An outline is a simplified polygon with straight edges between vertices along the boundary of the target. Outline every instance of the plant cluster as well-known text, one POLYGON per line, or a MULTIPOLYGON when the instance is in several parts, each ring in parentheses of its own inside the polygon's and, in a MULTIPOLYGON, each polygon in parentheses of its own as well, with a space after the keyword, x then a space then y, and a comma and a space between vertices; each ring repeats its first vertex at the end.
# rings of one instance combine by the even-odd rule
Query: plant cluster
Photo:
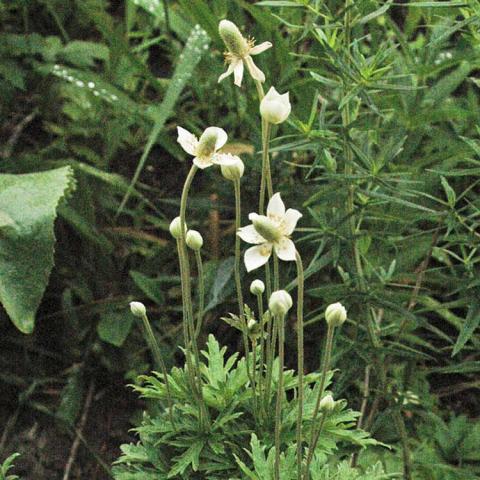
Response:
MULTIPOLYGON (((133 412, 145 406, 123 387, 153 366, 161 375, 151 374, 138 388, 153 388, 173 376, 172 365, 183 365, 180 386, 191 394, 189 403, 172 387, 170 396, 147 400, 149 421, 178 412, 178 421, 200 422, 179 409, 197 408, 198 377, 206 390, 210 333, 227 352, 242 350, 250 366, 245 392, 254 388, 260 398, 258 414, 252 397, 233 409, 242 416, 226 423, 241 430, 241 449, 232 450, 227 463, 239 478, 246 475, 235 457, 254 475, 275 474, 275 415, 279 364, 278 335, 271 369, 261 360, 271 346, 258 332, 263 328, 272 341, 276 319, 259 311, 258 294, 266 306, 274 290, 285 289, 294 303, 285 320, 285 373, 282 406, 291 422, 280 431, 282 465, 297 467, 297 430, 302 430, 305 465, 311 434, 309 390, 318 392, 320 377, 309 377, 318 370, 319 353, 329 335, 324 310, 339 299, 348 309, 348 319, 332 338, 331 368, 340 367, 333 382, 327 374, 324 389, 340 407, 343 398, 360 414, 341 427, 352 433, 358 426, 392 449, 373 445, 359 452, 349 441, 337 442, 338 450, 311 459, 311 474, 337 478, 372 474, 367 467, 381 461, 385 475, 402 473, 405 479, 470 480, 479 476, 480 464, 474 448, 478 433, 479 261, 479 45, 480 5, 478 1, 280 0, 125 0, 14 0, 0 3, 0 114, 0 302, 0 387, 2 391, 0 459, 18 450, 17 471, 36 478, 55 477, 40 437, 47 436, 54 452, 64 445, 66 461, 91 390, 95 393, 86 428, 95 423, 95 435, 85 435, 74 463, 84 477, 95 477, 97 469, 109 476, 109 462, 118 455, 118 444, 133 441, 127 426, 140 424, 133 412), (199 166, 188 195, 187 232, 182 240, 182 219, 177 219, 177 239, 168 235, 170 219, 179 213, 179 193, 190 167, 183 146, 199 166), (176 243, 186 248, 191 276, 191 311, 183 311, 176 243), (141 295, 154 322, 138 327, 124 306, 141 295), (271 288, 264 273, 236 299, 237 284, 247 285, 253 279, 233 252, 246 246, 250 272, 270 270, 271 288), (304 259, 304 311, 298 314, 297 249, 304 259), (303 214, 291 235, 296 211, 278 212, 278 194, 303 214), (244 26, 242 40, 223 22, 223 40, 217 25, 222 17, 244 26), (305 327, 303 370, 298 365, 300 321, 305 327), (265 385, 270 384, 269 422, 264 425, 265 385), (274 86, 260 103, 257 87, 273 80, 274 86), (271 191, 263 167, 267 132, 271 191), (116 397, 107 415, 103 415, 106 394, 116 397), (303 423, 297 427, 299 397, 304 401, 303 423), (186 335, 197 339, 197 348, 181 340, 186 335), (242 216, 237 215, 233 198, 241 200, 242 216), (179 354, 178 343, 192 353, 190 358, 179 354), (259 128, 258 114, 269 121, 259 128), (259 208, 262 183, 264 211, 259 208), (271 197, 273 216, 266 208, 271 197), (108 437, 111 430, 124 436, 108 437)), ((156 462, 118 463, 115 475, 139 475, 156 462)), ((183 450, 161 439, 168 461, 160 465, 166 472, 183 450)), ((142 434, 140 445, 152 459, 161 435, 142 434)), ((220 411, 210 403, 202 416, 215 419, 220 411)), ((189 463, 183 475, 204 475, 189 463)), ((237 357, 229 371, 241 372, 242 358, 237 357)), ((283 293, 275 296, 286 307, 290 302, 283 293)), ((327 438, 327 419, 317 443, 327 438)))
MULTIPOLYGON (((267 78, 250 57, 273 47, 269 41, 255 47, 254 40, 246 40, 236 25, 226 19, 219 23, 219 32, 226 45, 227 72, 219 77, 219 81, 233 73, 236 86, 241 86, 244 68, 248 70, 257 90, 261 117, 262 155, 262 172, 259 190, 258 213, 249 213, 250 225, 241 227, 241 180, 246 170, 240 157, 225 152, 228 134, 219 127, 207 127, 199 138, 179 126, 177 140, 185 151, 193 157, 193 164, 184 185, 180 203, 180 215, 171 222, 170 231, 177 243, 182 290, 185 366, 168 372, 150 326, 144 304, 131 302, 131 312, 142 320, 146 337, 154 353, 160 374, 143 377, 143 385, 135 388, 142 396, 159 402, 156 415, 147 415, 138 429, 140 444, 124 446, 115 478, 232 478, 300 480, 331 478, 328 460, 341 444, 344 456, 353 445, 364 447, 377 443, 355 425, 358 413, 346 409, 346 401, 335 401, 327 389, 333 373, 329 371, 335 330, 347 320, 347 311, 341 303, 330 304, 324 312, 328 330, 321 372, 304 375, 304 328, 303 319, 304 275, 302 259, 291 237, 302 214, 294 209, 286 209, 279 192, 274 193, 269 150, 273 127, 286 121, 291 111, 288 92, 280 95, 273 86, 265 96, 263 84, 267 78), (234 186, 236 232, 234 274, 239 312, 223 320, 238 329, 243 339, 244 357, 238 359, 238 354, 225 358, 226 348, 221 348, 213 335, 208 336, 207 351, 199 351, 198 338, 202 331, 205 297, 201 250, 204 242, 200 233, 187 227, 187 204, 189 191, 198 171, 219 164, 222 174, 234 186), (286 318, 294 303, 290 294, 280 286, 280 261, 296 263, 297 307, 297 372, 285 371, 286 318), (264 280, 254 279, 249 291, 258 299, 255 310, 246 304, 242 287, 240 239, 254 245, 244 252, 244 264, 248 272, 264 267, 264 280), (190 250, 194 252, 200 296, 195 313, 192 297, 190 250), (268 300, 268 309, 264 312, 264 292, 268 300)), ((369 472, 365 478, 379 478, 384 471, 379 467, 369 472)), ((361 473, 351 470, 352 478, 361 478, 361 473)))

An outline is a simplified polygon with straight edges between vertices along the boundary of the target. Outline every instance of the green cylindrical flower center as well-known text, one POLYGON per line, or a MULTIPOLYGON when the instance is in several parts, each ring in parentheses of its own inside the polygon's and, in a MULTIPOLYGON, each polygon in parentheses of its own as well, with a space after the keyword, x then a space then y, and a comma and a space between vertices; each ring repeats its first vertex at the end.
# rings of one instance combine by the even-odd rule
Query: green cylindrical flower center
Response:
POLYGON ((216 148, 216 143, 218 138, 218 134, 216 130, 207 128, 201 136, 199 142, 196 153, 198 157, 208 157, 215 153, 216 148))
POLYGON ((242 57, 248 52, 248 44, 246 40, 241 33, 237 26, 233 23, 227 20, 222 20, 219 25, 219 33, 227 48, 231 53, 237 56, 242 57))
POLYGON ((282 233, 277 223, 265 216, 258 216, 252 221, 256 231, 265 239, 270 242, 274 242, 278 241, 282 237, 282 233))

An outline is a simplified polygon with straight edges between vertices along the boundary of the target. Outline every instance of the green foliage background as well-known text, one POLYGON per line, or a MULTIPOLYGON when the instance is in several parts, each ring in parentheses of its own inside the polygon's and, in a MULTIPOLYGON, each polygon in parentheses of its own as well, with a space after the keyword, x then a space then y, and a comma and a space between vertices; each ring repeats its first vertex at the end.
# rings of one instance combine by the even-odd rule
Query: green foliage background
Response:
MULTIPOLYGON (((41 423, 56 418, 59 432, 71 437, 92 383, 98 392, 127 390, 123 385, 149 370, 149 359, 140 332, 125 307, 132 298, 147 302, 164 352, 171 366, 179 359, 181 306, 175 249, 167 229, 170 219, 177 215, 180 190, 190 165, 174 138, 177 124, 199 134, 209 124, 224 128, 248 169, 241 189, 245 205, 257 204, 260 138, 254 87, 247 81, 241 92, 229 82, 216 83, 224 68, 217 21, 227 17, 260 41, 271 40, 275 48, 257 59, 280 92, 289 91, 294 112, 272 145, 273 175, 288 205, 304 210, 298 245, 307 264, 308 371, 316 368, 325 332, 322 313, 327 304, 340 299, 347 305, 351 320, 337 340, 334 363, 340 370, 333 390, 360 410, 367 371, 370 385, 365 426, 377 439, 398 446, 398 434, 391 424, 392 412, 400 412, 406 427, 417 478, 475 479, 480 469, 480 458, 472 446, 478 445, 480 312, 479 253, 480 224, 479 44, 479 1, 355 1, 351 7, 352 38, 344 38, 344 1, 148 0, 13 0, 0 2, 0 188, 0 297, 9 315, 20 329, 30 332, 39 297, 46 286, 32 335, 26 338, 13 327, 6 312, 0 314, 0 381, 2 385, 0 457, 21 446, 19 432, 35 419, 41 423), (17 279, 19 291, 30 284, 38 289, 27 313, 11 314, 5 296, 10 219, 18 223, 35 191, 7 199, 6 179, 14 175, 67 171, 48 191, 53 206, 43 215, 50 234, 46 256, 53 255, 52 224, 56 215, 54 268, 47 282, 49 261, 41 262, 39 246, 19 242, 17 263, 48 269, 17 279)), ((238 334, 219 321, 221 315, 233 308, 232 263, 233 232, 231 187, 210 169, 194 187, 189 216, 206 238, 208 309, 206 329, 234 351, 238 334)), ((85 440, 82 479, 99 463, 108 470, 97 445, 85 440)), ((401 448, 397 454, 378 453, 384 464, 398 470, 401 448)), ((120 440, 113 439, 106 463, 117 457, 120 440)), ((140 404, 126 401, 134 425, 140 404)), ((294 273, 284 266, 281 283, 288 284, 294 273)), ((93 420, 106 430, 102 412, 93 420)))

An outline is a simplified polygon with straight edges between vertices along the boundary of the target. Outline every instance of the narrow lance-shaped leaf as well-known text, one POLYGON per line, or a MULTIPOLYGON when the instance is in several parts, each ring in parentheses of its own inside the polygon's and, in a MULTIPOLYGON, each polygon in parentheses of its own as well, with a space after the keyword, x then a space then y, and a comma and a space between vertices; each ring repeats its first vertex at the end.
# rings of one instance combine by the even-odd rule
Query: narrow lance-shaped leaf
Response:
POLYGON ((480 302, 474 302, 469 308, 465 322, 463 325, 452 352, 452 357, 461 351, 467 342, 472 336, 475 330, 480 324, 480 302))
POLYGON ((208 47, 210 40, 207 34, 200 26, 196 25, 193 29, 181 55, 170 82, 166 93, 161 105, 154 110, 151 115, 154 120, 154 125, 127 192, 122 200, 117 212, 117 216, 121 213, 132 193, 135 185, 138 180, 152 148, 161 132, 165 123, 173 112, 175 104, 182 91, 192 75, 194 70, 204 53, 208 51, 208 47))

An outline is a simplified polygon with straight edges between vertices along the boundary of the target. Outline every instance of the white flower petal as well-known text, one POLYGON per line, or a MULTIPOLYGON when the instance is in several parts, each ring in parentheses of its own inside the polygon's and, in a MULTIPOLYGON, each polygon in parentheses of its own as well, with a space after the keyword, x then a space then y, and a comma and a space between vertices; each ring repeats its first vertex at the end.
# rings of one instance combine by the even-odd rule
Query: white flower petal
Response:
POLYGON ((193 159, 193 163, 199 168, 203 170, 204 169, 213 165, 213 163, 211 159, 211 157, 196 157, 193 159))
POLYGON ((239 87, 241 87, 242 80, 243 78, 244 68, 243 61, 239 60, 234 64, 231 65, 233 65, 234 79, 234 84, 239 87))
POLYGON ((182 147, 185 151, 191 155, 195 155, 195 151, 198 145, 198 140, 196 136, 189 132, 185 129, 179 126, 178 125, 177 130, 178 134, 177 141, 182 147))
POLYGON ((273 46, 271 42, 266 41, 250 49, 249 54, 252 55, 256 55, 261 53, 265 51, 273 46))
POLYGON ((251 57, 251 56, 247 55, 244 59, 245 62, 250 74, 252 78, 261 82, 265 82, 265 76, 261 70, 256 66, 251 57))
POLYGON ((282 218, 285 214, 285 206, 281 198, 280 193, 276 192, 270 199, 267 208, 267 217, 273 217, 278 219, 282 218))
POLYGON ((294 209, 288 209, 285 214, 283 219, 285 230, 285 234, 287 235, 291 235, 295 229, 298 221, 302 216, 302 215, 298 210, 294 209))
POLYGON ((234 63, 230 63, 228 66, 227 71, 220 75, 218 79, 218 83, 219 83, 226 78, 231 75, 234 71, 235 64, 234 63))
POLYGON ((267 263, 272 251, 272 245, 268 243, 263 244, 255 246, 247 249, 244 256, 244 260, 245 266, 248 272, 249 272, 267 263))
POLYGON ((282 237, 278 242, 275 242, 274 246, 275 252, 280 259, 286 261, 294 261, 296 256, 296 249, 293 241, 286 237, 282 237))
POLYGON ((228 135, 227 134, 222 128, 214 127, 208 127, 211 129, 216 131, 217 135, 217 139, 215 145, 215 151, 216 151, 222 148, 226 143, 228 139, 228 135))
POLYGON ((215 153, 211 158, 212 163, 219 165, 235 165, 237 162, 238 157, 232 156, 234 155, 229 154, 215 153))
POLYGON ((259 244, 266 243, 266 241, 255 229, 253 225, 249 225, 238 229, 237 234, 242 240, 248 243, 253 244, 259 244))
POLYGON ((249 220, 253 222, 254 220, 260 216, 256 213, 253 213, 253 212, 248 215, 249 220))

